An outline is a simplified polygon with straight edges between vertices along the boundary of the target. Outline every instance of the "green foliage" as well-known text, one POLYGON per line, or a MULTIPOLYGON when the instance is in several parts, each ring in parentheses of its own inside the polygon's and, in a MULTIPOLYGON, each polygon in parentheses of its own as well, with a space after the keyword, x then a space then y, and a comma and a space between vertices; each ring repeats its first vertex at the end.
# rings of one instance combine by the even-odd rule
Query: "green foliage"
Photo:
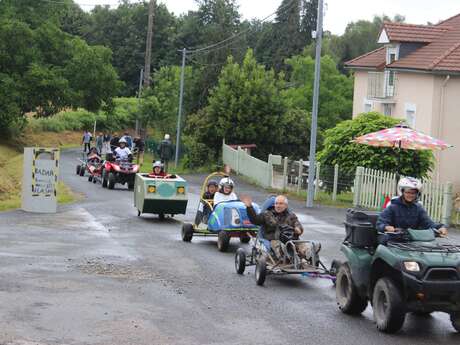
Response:
MULTIPOLYGON (((352 110, 353 80, 339 72, 333 59, 327 55, 321 58, 321 74, 319 104, 318 123, 320 129, 326 129, 332 127, 339 122, 351 118, 352 110)), ((284 98, 288 109, 306 109, 310 111, 312 107, 314 76, 314 60, 309 56, 299 55, 287 60, 287 64, 290 66, 291 72, 289 83, 292 87, 287 89, 282 92, 284 98)))
POLYGON ((379 148, 350 142, 355 138, 368 133, 395 126, 400 120, 382 115, 378 113, 372 112, 362 114, 352 120, 344 121, 340 123, 335 127, 326 131, 325 136, 324 147, 318 156, 319 161, 324 165, 331 166, 338 164, 341 170, 347 172, 353 172, 359 166, 391 172, 398 172, 405 176, 423 177, 427 176, 433 165, 433 160, 432 153, 427 151, 402 150, 390 148, 379 148), (398 166, 399 158, 402 163, 398 166))

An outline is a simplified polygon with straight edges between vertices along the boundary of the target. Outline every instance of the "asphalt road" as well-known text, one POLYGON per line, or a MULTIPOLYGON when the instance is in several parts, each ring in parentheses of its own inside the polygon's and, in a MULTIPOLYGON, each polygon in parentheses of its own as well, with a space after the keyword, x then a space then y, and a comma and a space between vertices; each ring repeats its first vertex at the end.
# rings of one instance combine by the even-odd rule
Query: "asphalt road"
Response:
MULTIPOLYGON (((145 345, 160 344, 355 344, 459 344, 460 336, 454 332, 446 314, 439 313, 424 318, 408 315, 403 330, 396 335, 383 335, 376 330, 369 307, 361 317, 350 317, 339 312, 336 306, 334 289, 329 281, 298 277, 268 277, 264 287, 255 285, 252 267, 241 277, 234 270, 234 253, 240 242, 233 239, 229 253, 218 253, 215 238, 194 238, 191 244, 180 240, 181 222, 193 220, 198 202, 198 193, 201 176, 189 176, 190 198, 187 214, 160 222, 156 217, 149 215, 138 217, 133 205, 133 194, 123 187, 112 191, 90 183, 84 178, 74 175, 77 153, 68 150, 62 155, 61 176, 72 189, 85 195, 84 201, 61 207, 57 215, 37 215, 16 211, 0 214, 0 344, 31 345, 70 344, 145 345)), ((297 212, 306 230, 304 237, 321 241, 323 258, 327 264, 340 256, 339 249, 344 231, 340 224, 344 210, 318 209, 308 211, 297 201, 289 204, 297 212)), ((265 192, 239 181, 237 191, 251 194, 258 203, 268 196, 265 192)))

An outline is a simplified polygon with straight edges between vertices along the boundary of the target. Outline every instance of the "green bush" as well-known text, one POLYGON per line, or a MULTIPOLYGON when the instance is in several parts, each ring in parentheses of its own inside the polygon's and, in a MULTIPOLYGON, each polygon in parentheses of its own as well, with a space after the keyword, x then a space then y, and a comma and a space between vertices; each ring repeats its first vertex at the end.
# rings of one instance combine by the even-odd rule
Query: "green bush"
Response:
POLYGON ((433 156, 431 151, 402 150, 391 148, 382 148, 359 144, 352 142, 355 138, 365 134, 377 131, 397 125, 401 120, 385 116, 374 112, 361 114, 352 120, 348 120, 340 123, 335 127, 328 130, 325 133, 324 147, 318 156, 319 161, 325 166, 333 166, 337 163, 341 170, 347 172, 354 172, 358 166, 392 172, 398 172, 403 175, 417 177, 421 178, 426 177, 433 167, 433 156))

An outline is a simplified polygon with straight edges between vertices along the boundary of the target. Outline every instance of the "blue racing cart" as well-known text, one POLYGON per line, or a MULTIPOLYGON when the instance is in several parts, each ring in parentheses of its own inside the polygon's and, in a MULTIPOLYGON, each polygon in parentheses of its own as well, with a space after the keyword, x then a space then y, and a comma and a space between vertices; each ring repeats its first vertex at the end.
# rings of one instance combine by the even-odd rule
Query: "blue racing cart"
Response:
MULTIPOLYGON (((194 223, 184 223, 181 232, 182 240, 186 242, 190 242, 194 236, 212 236, 217 237, 217 244, 219 251, 225 252, 228 248, 231 238, 239 238, 242 243, 248 243, 252 237, 256 236, 259 227, 251 223, 246 212, 246 206, 239 200, 223 202, 214 205, 212 201, 201 198, 196 217, 194 223)), ((228 175, 220 172, 216 172, 208 176, 205 180, 201 192, 201 196, 203 196, 208 182, 212 177, 223 177, 228 175)), ((260 211, 259 205, 253 203, 256 213, 260 211)))

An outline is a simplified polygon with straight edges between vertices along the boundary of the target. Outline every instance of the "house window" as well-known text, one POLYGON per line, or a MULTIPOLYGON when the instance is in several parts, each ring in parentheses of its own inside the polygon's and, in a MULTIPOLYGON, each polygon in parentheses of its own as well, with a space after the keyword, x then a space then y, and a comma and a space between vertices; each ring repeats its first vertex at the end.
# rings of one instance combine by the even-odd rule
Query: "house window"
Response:
POLYGON ((368 100, 369 99, 364 99, 364 112, 371 112, 373 109, 373 105, 372 101, 368 100))
POLYGON ((412 128, 415 128, 416 122, 416 105, 411 103, 406 103, 405 106, 405 111, 406 121, 408 125, 412 128))
POLYGON ((385 116, 391 116, 392 114, 392 105, 390 104, 384 103, 383 106, 383 112, 385 116))

